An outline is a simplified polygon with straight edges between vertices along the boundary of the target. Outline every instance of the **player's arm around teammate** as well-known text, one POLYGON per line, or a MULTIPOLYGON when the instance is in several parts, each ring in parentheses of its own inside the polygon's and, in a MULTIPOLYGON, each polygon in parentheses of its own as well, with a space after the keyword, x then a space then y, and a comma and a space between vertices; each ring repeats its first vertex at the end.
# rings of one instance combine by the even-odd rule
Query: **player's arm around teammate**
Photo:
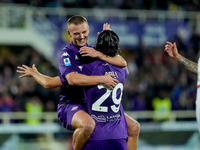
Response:
MULTIPOLYGON (((52 89, 57 87, 62 86, 62 83, 59 77, 59 76, 54 77, 50 77, 42 74, 39 72, 33 63, 32 68, 31 68, 25 65, 20 66, 16 67, 18 68, 17 72, 23 74, 18 78, 29 77, 33 77, 35 80, 37 82, 45 88, 48 89, 52 89)), ((92 85, 103 84, 107 87, 111 89, 113 89, 117 84, 118 82, 119 81, 113 78, 115 76, 112 74, 107 74, 103 76, 88 76, 76 73, 74 73, 76 79, 76 74, 81 78, 76 81, 69 81, 71 82, 70 85, 88 86, 92 85)))
POLYGON ((96 49, 92 49, 94 48, 83 46, 85 47, 81 47, 79 53, 80 51, 80 55, 81 53, 83 57, 85 56, 89 56, 94 58, 98 58, 111 64, 113 64, 120 67, 126 67, 127 65, 126 61, 119 55, 118 55, 114 57, 107 56, 100 52, 95 50, 96 49))

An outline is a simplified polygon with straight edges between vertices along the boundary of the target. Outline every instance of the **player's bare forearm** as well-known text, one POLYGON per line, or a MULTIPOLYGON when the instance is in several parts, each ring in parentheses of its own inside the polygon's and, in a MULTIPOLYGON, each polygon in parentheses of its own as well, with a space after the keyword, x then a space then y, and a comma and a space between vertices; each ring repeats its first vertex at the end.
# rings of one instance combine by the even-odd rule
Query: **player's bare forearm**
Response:
POLYGON ((39 72, 38 71, 34 64, 33 63, 32 68, 31 68, 25 65, 20 66, 16 67, 18 68, 17 72, 21 74, 19 77, 20 78, 26 77, 30 77, 34 78, 36 82, 37 82, 45 88, 50 89, 60 86, 62 86, 62 84, 60 79, 57 75, 57 77, 51 77, 44 75, 39 72))
POLYGON ((118 81, 119 80, 112 78, 116 75, 109 74, 102 76, 89 76, 73 72, 70 73, 66 75, 66 80, 68 81, 69 85, 78 86, 90 86, 94 85, 103 84, 107 87, 112 89, 117 85, 118 81))
POLYGON ((197 75, 197 67, 198 67, 197 63, 193 62, 182 56, 177 59, 179 63, 180 64, 185 68, 194 74, 197 75))
POLYGON ((127 67, 127 63, 124 58, 119 55, 118 55, 114 57, 107 56, 102 54, 99 58, 102 60, 103 60, 109 63, 123 68, 123 67, 127 67))
POLYGON ((96 78, 92 77, 88 78, 90 77, 82 74, 81 74, 73 72, 66 75, 67 82, 68 80, 69 85, 80 86, 85 86, 96 85, 100 83, 100 78, 96 78))
POLYGON ((112 57, 105 55, 102 53, 90 47, 85 47, 87 46, 80 48, 80 52, 79 50, 80 54, 84 57, 85 56, 89 56, 94 58, 96 57, 100 58, 100 59, 105 61, 111 64, 121 67, 126 67, 127 65, 127 64, 124 58, 123 58, 119 55, 118 55, 114 57, 112 57))
POLYGON ((37 82, 45 88, 48 89, 52 89, 57 87, 62 86, 62 83, 59 77, 58 76, 54 77, 50 77, 42 74, 38 72, 36 74, 35 72, 32 76, 36 81, 37 82))

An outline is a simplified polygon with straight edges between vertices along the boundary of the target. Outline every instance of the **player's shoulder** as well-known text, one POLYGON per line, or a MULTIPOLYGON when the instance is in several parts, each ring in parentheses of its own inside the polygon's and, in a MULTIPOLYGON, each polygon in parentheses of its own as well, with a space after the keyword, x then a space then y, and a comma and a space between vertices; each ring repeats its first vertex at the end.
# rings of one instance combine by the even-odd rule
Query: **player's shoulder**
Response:
POLYGON ((92 46, 87 43, 86 46, 88 47, 95 48, 95 46, 92 46))
POLYGON ((70 44, 68 44, 60 51, 73 51, 73 46, 70 42, 70 44))
POLYGON ((94 66, 95 67, 103 66, 107 65, 107 62, 103 61, 104 60, 97 59, 96 61, 92 63, 94 66))
POLYGON ((60 52, 60 56, 63 57, 69 56, 73 54, 74 52, 72 46, 70 46, 70 44, 66 45, 60 52))
POLYGON ((101 66, 101 63, 100 62, 96 60, 97 61, 93 61, 87 64, 84 65, 91 67, 94 71, 100 64, 101 66))
POLYGON ((102 63, 100 61, 96 60, 97 61, 94 61, 90 63, 85 65, 88 69, 89 70, 92 72, 99 70, 100 70, 102 63))
POLYGON ((128 71, 127 73, 127 68, 126 67, 122 67, 124 68, 111 64, 110 64, 112 68, 119 72, 120 72, 127 75, 128 71))

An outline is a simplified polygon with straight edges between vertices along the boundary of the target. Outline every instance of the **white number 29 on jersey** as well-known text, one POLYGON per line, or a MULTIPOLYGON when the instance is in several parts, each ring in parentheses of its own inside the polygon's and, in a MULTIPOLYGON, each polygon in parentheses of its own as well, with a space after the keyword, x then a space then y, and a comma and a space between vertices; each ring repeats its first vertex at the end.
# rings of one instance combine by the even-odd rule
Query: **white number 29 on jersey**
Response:
POLYGON ((100 89, 105 88, 106 90, 106 91, 92 106, 92 110, 95 111, 104 112, 108 112, 108 106, 101 106, 101 105, 112 93, 112 99, 114 103, 115 104, 110 106, 112 111, 116 113, 117 112, 119 111, 120 105, 119 105, 121 101, 123 88, 123 84, 122 83, 118 83, 114 88, 113 90, 110 90, 106 88, 102 85, 99 85, 97 86, 99 90, 100 89), (117 92, 119 88, 121 91, 119 98, 117 98, 117 92), (116 106, 117 105, 119 106, 116 106))

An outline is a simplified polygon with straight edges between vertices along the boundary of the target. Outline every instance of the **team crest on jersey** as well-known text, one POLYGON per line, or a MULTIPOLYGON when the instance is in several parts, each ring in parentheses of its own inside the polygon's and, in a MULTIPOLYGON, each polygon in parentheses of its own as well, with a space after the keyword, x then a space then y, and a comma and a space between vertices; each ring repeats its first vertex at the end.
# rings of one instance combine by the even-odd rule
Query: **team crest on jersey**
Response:
POLYGON ((76 106, 72 108, 71 111, 75 110, 79 107, 77 106, 76 106))
POLYGON ((70 59, 69 58, 65 58, 64 61, 65 66, 70 66, 71 64, 70 59))
POLYGON ((65 56, 69 56, 70 55, 66 52, 64 52, 61 57, 65 56))

